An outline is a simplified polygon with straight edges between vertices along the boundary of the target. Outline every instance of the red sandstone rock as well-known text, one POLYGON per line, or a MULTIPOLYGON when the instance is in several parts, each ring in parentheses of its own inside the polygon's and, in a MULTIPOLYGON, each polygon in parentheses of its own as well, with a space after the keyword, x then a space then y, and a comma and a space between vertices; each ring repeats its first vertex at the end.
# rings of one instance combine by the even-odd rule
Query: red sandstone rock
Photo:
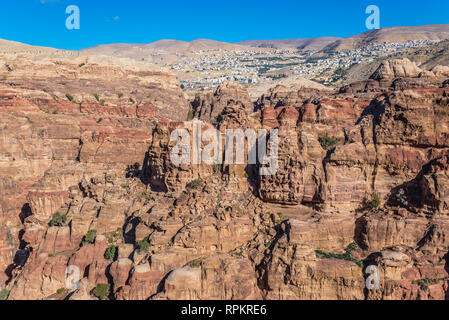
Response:
MULTIPOLYGON (((93 99, 93 92, 80 104, 64 100, 53 92, 45 93, 36 89, 41 80, 26 78, 28 89, 20 87, 0 91, 0 181, 0 268, 9 271, 0 277, 0 289, 7 281, 11 299, 52 299, 57 291, 65 286, 67 265, 76 265, 80 268, 81 288, 72 292, 71 299, 89 299, 91 290, 99 283, 111 283, 114 299, 445 299, 448 289, 445 257, 449 245, 448 190, 448 88, 437 88, 422 73, 416 85, 405 79, 395 81, 390 89, 374 80, 335 92, 312 89, 275 88, 256 102, 257 114, 244 88, 226 85, 195 100, 196 115, 207 120, 219 119, 217 126, 223 134, 227 128, 279 129, 279 169, 275 175, 259 177, 255 172, 258 166, 238 165, 214 166, 210 165, 176 166, 170 161, 170 132, 178 127, 192 131, 192 122, 171 122, 166 119, 185 120, 185 101, 170 82, 154 91, 156 97, 151 101, 141 99, 131 102, 108 96, 104 102, 93 99), (361 261, 365 259, 380 267, 381 289, 367 292, 361 261), (67 224, 61 227, 49 227, 48 223, 56 211, 67 215, 67 224), (118 246, 117 260, 108 260, 103 256, 109 246, 118 246), (94 244, 81 243, 88 230, 97 230, 94 244), (323 150, 324 137, 335 139, 333 145, 323 150), (379 205, 370 203, 375 195, 379 197, 379 205), (178 101, 182 112, 172 106, 178 101), (188 185, 197 179, 201 179, 199 184, 188 185)), ((377 73, 381 83, 398 76, 416 77, 419 70, 403 62, 387 62, 377 73)), ((123 75, 118 67, 108 71, 100 65, 91 65, 92 70, 113 78, 123 75)), ((64 88, 73 88, 76 102, 84 97, 71 80, 64 88)), ((77 70, 77 81, 91 90, 84 78, 90 76, 77 70)), ((46 79, 50 71, 40 69, 33 72, 46 79)), ((210 124, 202 124, 202 130, 213 128, 210 124)), ((116 84, 101 84, 95 80, 98 88, 116 84)), ((141 86, 151 87, 145 78, 141 86)), ((432 71, 442 74, 443 68, 432 71)))

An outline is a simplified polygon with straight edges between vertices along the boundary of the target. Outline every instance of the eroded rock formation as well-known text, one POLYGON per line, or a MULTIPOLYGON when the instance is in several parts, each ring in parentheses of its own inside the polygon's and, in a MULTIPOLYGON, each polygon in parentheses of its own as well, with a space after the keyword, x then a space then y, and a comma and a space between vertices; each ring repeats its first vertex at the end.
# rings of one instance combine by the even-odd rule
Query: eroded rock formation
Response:
MULTIPOLYGON (((92 81, 98 89, 115 87, 114 73, 129 75, 128 69, 102 69, 101 65, 44 63, 29 78, 14 59, 5 62, 7 77, 0 85, 0 289, 7 288, 10 299, 95 299, 93 289, 100 285, 109 285, 109 299, 446 299, 448 294, 449 182, 449 87, 415 86, 402 77, 419 76, 417 68, 396 62, 386 63, 369 82, 346 87, 338 92, 276 88, 253 104, 242 88, 227 84, 193 102, 196 118, 207 120, 200 125, 203 131, 217 127, 223 140, 226 129, 279 129, 278 170, 273 175, 259 176, 260 164, 176 165, 170 160, 170 151, 176 142, 169 140, 173 129, 185 129, 192 135, 194 121, 185 121, 188 103, 166 73, 151 74, 159 81, 155 93, 162 101, 130 100, 104 93, 105 101, 90 94, 64 97, 56 83, 63 80, 67 85, 92 81), (371 290, 366 289, 367 266, 376 266, 379 271, 379 288, 371 290), (80 281, 74 287, 66 284, 73 274, 71 265, 77 268, 80 281), (45 92, 35 87, 35 80, 46 81, 45 92), (56 80, 52 67, 60 70, 61 80, 56 80), (386 87, 381 83, 387 74, 390 82, 386 87), (404 80, 390 87, 394 77, 404 80)), ((138 92, 147 86, 131 79, 123 80, 120 89, 134 87, 138 92)), ((147 74, 136 71, 135 76, 146 78, 147 74)), ((439 69, 432 72, 442 74, 445 70, 439 69)))

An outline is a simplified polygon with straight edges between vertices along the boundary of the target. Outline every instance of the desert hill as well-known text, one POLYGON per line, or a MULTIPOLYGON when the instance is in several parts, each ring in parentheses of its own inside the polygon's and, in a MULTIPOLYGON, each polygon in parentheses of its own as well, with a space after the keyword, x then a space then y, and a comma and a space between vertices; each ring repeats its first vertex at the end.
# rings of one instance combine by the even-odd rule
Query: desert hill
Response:
MULTIPOLYGON (((234 43, 230 43, 206 39, 200 39, 188 41, 165 39, 150 43, 116 43, 99 45, 78 51, 82 54, 97 54, 108 55, 132 58, 140 58, 147 55, 148 53, 160 51, 168 53, 190 53, 205 50, 250 50, 250 48, 270 48, 289 49, 333 51, 348 50, 368 45, 372 43, 393 42, 405 42, 411 40, 442 40, 449 39, 449 24, 441 24, 437 25, 411 26, 391 27, 368 31, 363 33, 346 38, 330 37, 324 37, 293 39, 250 40, 234 43)), ((37 51, 46 52, 63 52, 67 53, 72 51, 30 45, 18 42, 0 39, 0 52, 4 53, 11 52, 11 53, 37 51)))
POLYGON ((148 44, 110 44, 93 47, 82 50, 83 53, 94 54, 103 54, 128 57, 133 58, 138 57, 153 52, 162 51, 168 53, 190 53, 205 50, 218 49, 227 50, 245 50, 249 49, 248 47, 241 45, 206 39, 199 39, 188 42, 179 40, 164 39, 148 44))
POLYGON ((242 45, 261 48, 291 49, 306 50, 320 50, 332 43, 341 39, 336 37, 319 37, 315 38, 292 39, 270 40, 251 40, 239 42, 236 44, 242 45))
POLYGON ((335 41, 324 48, 323 51, 331 51, 350 50, 368 45, 372 43, 395 42, 401 43, 413 40, 436 40, 434 41, 449 39, 449 24, 443 24, 439 25, 407 26, 383 28, 376 30, 372 30, 346 38, 335 41))
POLYGON ((58 49, 49 47, 35 46, 15 41, 6 40, 4 39, 0 39, 0 54, 23 54, 21 53, 36 55, 54 55, 75 56, 79 56, 78 52, 74 51, 58 49))

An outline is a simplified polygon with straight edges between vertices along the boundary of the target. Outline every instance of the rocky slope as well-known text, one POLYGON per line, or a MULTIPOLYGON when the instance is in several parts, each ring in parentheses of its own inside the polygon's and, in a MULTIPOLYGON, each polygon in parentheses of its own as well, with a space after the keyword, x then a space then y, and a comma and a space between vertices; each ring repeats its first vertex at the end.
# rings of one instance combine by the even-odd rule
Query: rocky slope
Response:
POLYGON ((337 41, 341 39, 336 37, 318 37, 316 38, 292 39, 268 40, 250 40, 239 42, 238 44, 246 46, 254 47, 259 48, 275 48, 279 49, 302 50, 306 51, 309 50, 321 50, 328 45, 337 41))
POLYGON ((39 58, 22 55, 5 55, 0 62, 0 83, 10 88, 28 90, 30 95, 37 91, 42 96, 57 103, 62 100, 72 102, 76 104, 87 103, 99 104, 106 109, 118 109, 142 103, 151 103, 156 109, 158 115, 175 120, 185 120, 189 109, 188 103, 185 99, 177 78, 172 74, 151 65, 130 60, 102 56, 67 58, 39 58))
POLYGON ((416 74, 418 70, 407 61, 388 61, 368 80, 335 90, 275 88, 252 105, 244 88, 230 84, 223 85, 214 92, 199 95, 192 103, 194 117, 204 120, 202 130, 218 127, 223 137, 227 128, 279 129, 279 170, 272 176, 258 176, 259 164, 175 166, 170 160, 170 132, 178 128, 193 131, 193 121, 185 121, 189 107, 172 76, 160 71, 146 71, 112 63, 106 67, 91 61, 77 63, 43 62, 16 63, 8 57, 1 62, 5 78, 0 84, 0 204, 0 289, 5 288, 9 299, 212 299, 446 299, 448 290, 449 268, 447 264, 449 221, 449 87, 442 84, 448 77, 436 69, 433 77, 416 74), (369 265, 379 267, 380 287, 369 291, 365 285, 369 265), (79 287, 67 287, 67 276, 73 276, 68 266, 76 266, 80 276, 79 287))
POLYGON ((408 50, 409 51, 400 52, 381 57, 372 61, 367 61, 351 65, 345 72, 345 75, 340 80, 336 82, 336 85, 345 85, 359 81, 362 81, 368 78, 378 69, 380 65, 384 63, 388 60, 396 60, 407 59, 416 64, 420 71, 431 71, 438 66, 449 66, 449 40, 445 40, 438 43, 408 50))
POLYGON ((368 31, 363 33, 338 40, 326 46, 323 50, 327 52, 345 50, 351 50, 363 47, 373 43, 394 42, 398 43, 405 42, 412 40, 445 40, 449 39, 449 24, 436 24, 432 25, 388 27, 368 31))
POLYGON ((92 55, 93 54, 98 55, 98 54, 118 57, 129 58, 138 60, 147 59, 153 59, 149 56, 154 53, 175 54, 187 54, 200 51, 213 50, 227 50, 231 51, 236 50, 248 50, 252 49, 244 44, 235 44, 206 39, 199 39, 187 42, 187 41, 164 39, 152 43, 144 44, 113 44, 101 45, 81 50, 82 54, 92 55))

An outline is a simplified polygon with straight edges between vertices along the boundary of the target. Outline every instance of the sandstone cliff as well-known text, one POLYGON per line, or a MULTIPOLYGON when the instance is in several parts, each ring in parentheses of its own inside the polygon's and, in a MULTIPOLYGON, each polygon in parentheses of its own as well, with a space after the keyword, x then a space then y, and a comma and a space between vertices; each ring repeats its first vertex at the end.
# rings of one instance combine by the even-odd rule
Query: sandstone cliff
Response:
POLYGON ((228 84, 196 98, 193 104, 196 118, 205 120, 201 129, 219 128, 222 138, 227 128, 279 129, 279 170, 272 176, 258 176, 260 164, 212 165, 174 165, 170 160, 170 132, 178 128, 193 131, 193 121, 184 121, 189 107, 172 76, 161 71, 144 71, 121 65, 106 67, 93 62, 15 62, 17 58, 8 58, 3 62, 5 78, 0 85, 0 224, 0 287, 8 290, 10 299, 95 299, 99 285, 108 287, 108 294, 100 298, 129 300, 134 299, 446 299, 448 290, 449 183, 449 87, 413 86, 404 77, 417 75, 416 68, 397 67, 397 61, 382 68, 372 80, 378 85, 355 84, 338 92, 276 88, 252 104, 243 88, 228 84), (374 290, 366 290, 366 268, 371 265, 379 267, 380 287, 374 290), (79 287, 66 288, 68 266, 76 266, 80 273, 79 287), (390 71, 403 82, 395 86, 381 81, 390 71), (132 87, 135 92, 132 96, 118 97, 117 92, 129 93, 132 87), (27 63, 34 69, 29 75, 22 69, 27 63))

